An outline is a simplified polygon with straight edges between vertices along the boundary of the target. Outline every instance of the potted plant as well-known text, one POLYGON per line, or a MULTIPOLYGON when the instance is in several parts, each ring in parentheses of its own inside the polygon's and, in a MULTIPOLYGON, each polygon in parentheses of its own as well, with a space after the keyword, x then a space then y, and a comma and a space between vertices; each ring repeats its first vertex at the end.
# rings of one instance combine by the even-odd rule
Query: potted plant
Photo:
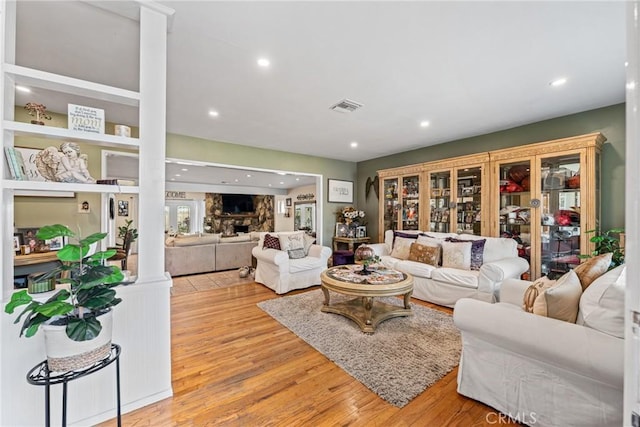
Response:
POLYGON ((105 264, 105 260, 114 254, 115 250, 100 251, 89 255, 91 245, 100 241, 106 237, 107 233, 96 233, 84 238, 76 237, 76 234, 64 225, 57 224, 41 227, 36 238, 44 240, 62 237, 71 241, 57 252, 57 258, 62 262, 60 266, 42 274, 37 280, 48 280, 54 277, 60 284, 69 284, 66 288, 58 290, 50 298, 43 302, 35 300, 24 289, 15 293, 5 308, 6 313, 13 315, 15 308, 26 305, 14 323, 22 321, 20 336, 32 337, 43 325, 49 369, 53 371, 67 371, 89 366, 107 356, 111 347, 111 308, 121 302, 112 288, 123 281, 123 275, 119 267, 105 264))
POLYGON ((133 220, 125 220, 125 225, 118 227, 118 236, 123 242, 123 246, 128 234, 131 242, 132 244, 138 237, 138 229, 131 227, 133 220))
POLYGON ((36 120, 31 120, 31 124, 44 125, 43 119, 51 120, 51 116, 47 114, 46 110, 46 106, 42 104, 34 103, 27 103, 24 108, 28 111, 28 114, 36 117, 36 120))
POLYGON ((620 241, 620 235, 625 232, 623 228, 615 228, 602 232, 597 229, 586 231, 587 234, 595 233, 590 239, 590 242, 595 244, 594 250, 589 254, 577 256, 580 258, 589 258, 606 253, 612 253, 612 259, 608 270, 610 270, 624 263, 624 247, 621 246, 620 241))

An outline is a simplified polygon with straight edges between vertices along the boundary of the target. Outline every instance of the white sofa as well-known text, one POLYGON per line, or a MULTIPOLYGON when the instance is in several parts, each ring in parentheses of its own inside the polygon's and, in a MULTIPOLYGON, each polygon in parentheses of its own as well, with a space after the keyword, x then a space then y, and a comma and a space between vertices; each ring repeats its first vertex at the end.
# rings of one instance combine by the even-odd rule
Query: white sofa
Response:
POLYGON ((417 235, 427 235, 439 239, 453 238, 472 241, 482 239, 486 239, 483 252, 483 262, 479 270, 466 270, 447 267, 436 266, 414 261, 395 258, 391 256, 394 240, 394 231, 388 229, 385 233, 385 242, 366 245, 373 248, 377 255, 381 257, 382 263, 387 267, 410 274, 414 277, 414 286, 413 297, 440 305, 451 307, 461 298, 472 298, 489 302, 495 302, 499 295, 499 289, 502 281, 508 278, 519 278, 529 267, 528 262, 517 255, 517 243, 514 239, 475 236, 464 234, 430 232, 416 231, 403 231, 402 234, 417 235))
POLYGON ((509 279, 502 284, 500 303, 490 304, 470 299, 461 299, 454 307, 454 323, 461 330, 463 346, 458 375, 458 392, 492 407, 524 424, 536 426, 588 426, 599 427, 623 425, 624 291, 625 273, 624 265, 607 272, 591 283, 580 296, 577 323, 572 323, 526 312, 522 308, 524 294, 530 282, 509 279))
POLYGON ((253 248, 252 253, 256 260, 255 281, 265 285, 280 295, 296 289, 301 289, 320 284, 320 275, 327 267, 327 261, 331 254, 331 248, 314 244, 310 244, 307 255, 303 258, 291 259, 286 251, 269 248, 264 248, 264 238, 266 234, 279 237, 284 237, 296 234, 304 234, 304 232, 272 232, 268 233, 261 233, 257 246, 253 248))

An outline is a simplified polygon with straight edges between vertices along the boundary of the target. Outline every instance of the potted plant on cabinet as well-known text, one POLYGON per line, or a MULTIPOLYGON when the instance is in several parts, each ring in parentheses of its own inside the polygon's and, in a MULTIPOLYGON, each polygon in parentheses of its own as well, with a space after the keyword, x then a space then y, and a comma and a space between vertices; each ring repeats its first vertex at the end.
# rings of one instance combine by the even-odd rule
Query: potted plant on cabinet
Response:
POLYGON ((114 255, 115 249, 89 254, 91 245, 99 242, 106 237, 107 233, 96 233, 84 238, 76 237, 76 234, 64 225, 57 224, 43 227, 37 232, 37 237, 44 240, 62 237, 73 241, 57 251, 57 257, 62 264, 36 278, 41 281, 53 279, 68 286, 55 292, 50 298, 43 302, 35 300, 24 289, 15 293, 5 308, 6 313, 13 314, 16 308, 27 305, 13 323, 19 323, 24 317, 19 336, 32 337, 42 325, 45 335, 45 347, 47 354, 47 362, 51 371, 67 371, 79 369, 91 365, 107 356, 111 348, 111 331, 112 317, 111 308, 121 302, 112 288, 123 281, 123 275, 119 267, 105 264, 105 260, 114 255))

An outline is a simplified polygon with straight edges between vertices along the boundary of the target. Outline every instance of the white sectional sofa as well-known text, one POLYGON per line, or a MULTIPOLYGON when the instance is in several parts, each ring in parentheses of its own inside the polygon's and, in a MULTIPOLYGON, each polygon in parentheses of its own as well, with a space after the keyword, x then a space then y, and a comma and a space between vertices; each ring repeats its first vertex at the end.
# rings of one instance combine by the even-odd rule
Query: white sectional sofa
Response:
MULTIPOLYGON (((512 279, 506 280, 502 286, 499 303, 491 304, 463 298, 454 307, 454 323, 461 330, 463 346, 458 375, 458 393, 484 403, 530 426, 571 426, 590 427, 623 426, 624 342, 625 266, 621 265, 596 278, 572 303, 569 296, 563 304, 577 304, 577 319, 574 323, 523 311, 524 294, 531 282, 512 279)), ((560 313, 560 302, 556 301, 555 312, 560 313)))
POLYGON ((440 305, 451 307, 461 298, 472 298, 489 302, 497 301, 501 283, 508 278, 519 278, 529 267, 528 262, 517 255, 517 241, 508 238, 483 237, 464 234, 411 231, 395 232, 387 229, 384 243, 369 244, 387 267, 410 274, 414 277, 414 286, 413 297, 440 305), (393 241, 397 238, 410 240, 415 237, 415 243, 424 243, 425 239, 430 240, 429 245, 441 244, 450 238, 472 242, 476 240, 485 240, 479 270, 452 268, 448 266, 435 265, 394 257, 394 245, 401 240, 393 241))

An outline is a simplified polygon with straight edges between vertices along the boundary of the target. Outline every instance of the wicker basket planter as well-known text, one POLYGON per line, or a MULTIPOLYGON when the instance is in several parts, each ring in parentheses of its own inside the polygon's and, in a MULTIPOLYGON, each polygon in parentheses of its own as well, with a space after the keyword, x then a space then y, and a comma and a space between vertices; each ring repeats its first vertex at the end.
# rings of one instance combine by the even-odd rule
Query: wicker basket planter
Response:
POLYGON ((100 333, 96 338, 86 341, 74 341, 67 336, 65 330, 67 326, 46 324, 42 325, 45 336, 45 347, 48 367, 50 371, 59 372, 64 372, 82 369, 88 367, 105 358, 109 355, 111 347, 112 331, 112 309, 98 317, 102 326, 100 333))

